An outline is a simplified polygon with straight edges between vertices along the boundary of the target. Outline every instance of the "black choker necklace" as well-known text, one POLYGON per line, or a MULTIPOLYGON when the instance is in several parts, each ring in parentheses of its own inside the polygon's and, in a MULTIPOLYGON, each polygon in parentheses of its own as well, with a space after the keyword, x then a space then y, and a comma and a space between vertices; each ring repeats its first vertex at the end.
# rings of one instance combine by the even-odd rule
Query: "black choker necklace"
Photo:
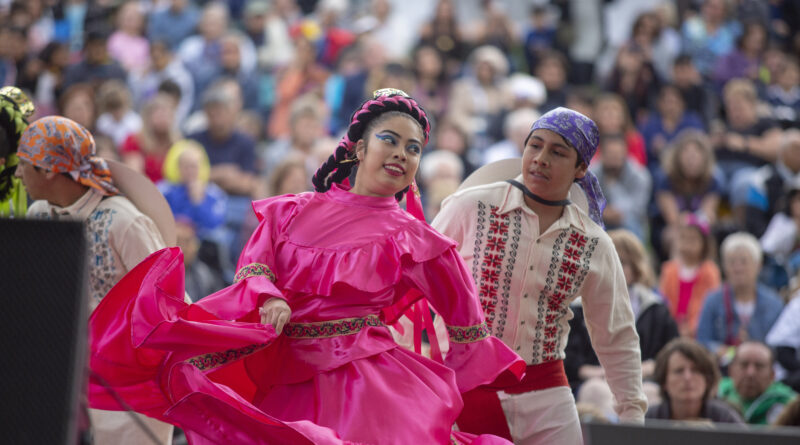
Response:
POLYGON ((571 200, 567 199, 556 201, 547 200, 533 193, 529 190, 521 183, 512 179, 505 181, 519 189, 523 192, 524 195, 530 198, 539 203, 549 206, 565 206, 571 204, 571 200))

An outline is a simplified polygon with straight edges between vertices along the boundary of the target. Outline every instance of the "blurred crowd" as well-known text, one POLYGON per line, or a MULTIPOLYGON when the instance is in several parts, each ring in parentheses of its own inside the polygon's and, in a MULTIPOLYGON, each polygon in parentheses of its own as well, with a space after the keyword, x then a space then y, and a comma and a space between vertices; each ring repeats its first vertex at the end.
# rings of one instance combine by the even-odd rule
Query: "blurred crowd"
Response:
MULTIPOLYGON (((58 113, 91 130, 101 156, 123 162, 156 182, 174 212, 187 267, 187 293, 197 299, 231 283, 236 256, 258 221, 249 209, 251 200, 311 190, 311 174, 332 153, 355 108, 377 88, 401 88, 419 101, 433 119, 433 134, 424 154, 418 179, 427 217, 433 219, 440 205, 476 167, 520 155, 531 125, 542 113, 563 105, 593 117, 601 132, 600 149, 591 166, 609 202, 603 215, 625 270, 640 338, 651 406, 649 417, 756 423, 800 424, 800 298, 794 298, 800 271, 800 0, 233 0, 0 0, 0 78, 2 85, 17 85, 35 100, 36 118, 58 113)), ((583 415, 613 421, 612 398, 590 345, 580 302, 576 303, 566 367, 583 415)))

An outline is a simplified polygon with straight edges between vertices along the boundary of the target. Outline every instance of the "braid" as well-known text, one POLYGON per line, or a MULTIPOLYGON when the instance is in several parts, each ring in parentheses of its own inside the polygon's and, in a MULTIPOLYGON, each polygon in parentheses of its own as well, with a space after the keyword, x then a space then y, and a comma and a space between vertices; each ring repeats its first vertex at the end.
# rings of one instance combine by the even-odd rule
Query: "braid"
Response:
MULTIPOLYGON (((407 96, 395 93, 390 95, 380 95, 375 98, 365 101, 353 114, 346 133, 341 140, 335 151, 319 168, 311 179, 316 191, 323 192, 328 191, 333 183, 340 183, 349 176, 355 163, 350 158, 357 142, 363 138, 371 124, 381 115, 388 112, 399 112, 410 116, 421 126, 424 136, 424 142, 427 143, 430 130, 430 124, 425 112, 414 100, 407 96)), ((395 195, 399 201, 407 191, 408 187, 395 195)))

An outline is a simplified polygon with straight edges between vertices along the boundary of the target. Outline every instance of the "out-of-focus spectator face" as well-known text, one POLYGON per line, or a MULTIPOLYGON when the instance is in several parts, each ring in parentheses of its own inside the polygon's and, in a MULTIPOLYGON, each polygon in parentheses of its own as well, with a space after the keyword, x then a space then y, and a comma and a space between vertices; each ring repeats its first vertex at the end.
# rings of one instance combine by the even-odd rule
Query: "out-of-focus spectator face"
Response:
POLYGON ((371 6, 372 14, 379 19, 383 19, 387 17, 391 11, 391 3, 387 0, 372 0, 371 6))
POLYGON ((786 61, 776 76, 776 81, 778 85, 785 90, 789 90, 794 87, 800 85, 800 67, 796 61, 786 61))
POLYGON ((633 259, 629 257, 628 253, 621 250, 617 250, 618 256, 620 260, 625 278, 627 286, 631 287, 630 286, 636 283, 638 279, 633 262, 633 259))
POLYGON ((766 345, 755 342, 746 342, 738 346, 735 357, 729 368, 729 374, 737 391, 744 400, 753 400, 760 396, 772 383, 774 379, 774 373, 771 360, 771 354, 766 345))
POLYGON ((438 128, 436 141, 437 149, 446 150, 461 155, 467 150, 467 142, 465 134, 463 133, 451 123, 442 123, 438 128))
POLYGON ((162 134, 166 134, 170 132, 174 126, 175 116, 175 108, 174 101, 168 96, 162 93, 153 98, 143 111, 143 117, 148 120, 149 126, 155 133, 162 134))
POLYGON ((727 11, 726 10, 725 0, 705 0, 702 7, 702 16, 707 22, 714 23, 720 23, 725 20, 727 11))
POLYGON ((285 171, 281 180, 278 184, 276 195, 291 194, 296 194, 305 192, 308 188, 308 179, 306 170, 303 165, 297 164, 299 165, 293 165, 285 171))
POLYGON ((224 69, 232 71, 238 71, 240 67, 241 57, 239 42, 237 38, 229 35, 221 40, 221 52, 220 59, 221 65, 224 69))
POLYGON ((133 35, 139 35, 142 33, 144 25, 144 17, 137 2, 130 1, 123 4, 118 13, 117 20, 117 27, 125 33, 133 35))
POLYGON ((150 47, 150 54, 152 63, 152 67, 157 71, 161 71, 165 69, 168 65, 172 59, 172 55, 170 50, 167 45, 163 42, 153 42, 150 47))
POLYGON ((305 113, 307 114, 300 115, 293 124, 291 130, 291 136, 294 144, 300 147, 313 147, 314 141, 323 136, 324 131, 323 122, 316 116, 310 113, 305 113))
POLYGON ((98 65, 107 62, 109 58, 107 48, 107 39, 94 39, 85 43, 85 56, 86 60, 89 64, 98 65))
POLYGON ((672 403, 696 403, 703 400, 707 389, 707 383, 706 379, 695 363, 678 351, 674 351, 668 359, 665 385, 664 389, 672 403))
POLYGON ((660 26, 659 21, 655 13, 648 12, 641 15, 638 20, 634 23, 633 34, 633 41, 642 47, 647 47, 651 46, 653 42, 658 35, 660 26))
POLYGON ((191 223, 184 221, 179 218, 176 222, 176 245, 181 248, 184 258, 184 263, 189 264, 193 263, 197 255, 199 248, 199 242, 197 238, 195 230, 191 223))
POLYGON ((59 44, 55 49, 49 59, 50 66, 55 67, 62 69, 66 68, 69 64, 69 50, 67 46, 63 44, 59 44))
POLYGON ((453 2, 450 0, 440 0, 436 7, 435 16, 435 20, 448 21, 455 18, 455 12, 453 2))
POLYGON ((772 75, 771 82, 775 83, 777 74, 782 68, 787 59, 787 55, 778 47, 769 46, 762 55, 762 63, 772 75))
POLYGON ((206 104, 205 109, 208 119, 208 128, 212 135, 227 136, 233 132, 238 117, 238 113, 235 113, 233 108, 230 103, 221 103, 216 103, 206 104))
POLYGON ((170 4, 172 9, 177 10, 183 10, 188 4, 188 0, 171 0, 170 4))
POLYGON ((61 111, 62 115, 78 123, 86 128, 93 128, 96 116, 96 108, 94 99, 88 90, 80 90, 72 94, 65 102, 61 111))
POLYGON ((566 82, 566 74, 563 66, 555 57, 549 57, 542 60, 537 68, 537 76, 544 84, 547 90, 553 91, 561 89, 566 82))
POLYGON ((478 80, 481 84, 486 85, 491 84, 493 81, 495 76, 495 72, 493 68, 490 63, 485 61, 480 61, 476 66, 476 76, 478 80))
POLYGON ((755 259, 750 251, 744 247, 738 247, 723 254, 722 263, 727 281, 735 288, 751 286, 755 285, 760 269, 760 262, 755 259))
POLYGON ((644 63, 644 56, 640 51, 630 46, 624 46, 619 50, 616 64, 619 70, 624 74, 635 74, 640 72, 644 63))
POLYGON ((623 170, 627 158, 628 150, 627 144, 625 140, 621 138, 609 138, 603 140, 601 154, 603 169, 604 170, 613 174, 618 174, 623 170))
POLYGON ((180 155, 178 159, 178 170, 181 183, 189 183, 198 180, 202 161, 200 153, 193 149, 185 149, 180 155))
POLYGON ((680 92, 677 88, 665 87, 662 91, 659 97, 658 106, 660 114, 666 118, 677 119, 683 115, 685 107, 683 98, 680 92))
POLYGON ((750 98, 742 94, 735 93, 725 95, 724 100, 725 110, 728 122, 733 128, 745 128, 755 124, 757 121, 756 103, 750 98))
POLYGON ((676 63, 673 68, 673 80, 675 84, 682 88, 697 84, 700 79, 699 73, 692 62, 688 61, 685 63, 676 63))
POLYGON ((742 42, 742 50, 755 53, 760 53, 766 45, 767 39, 766 29, 760 23, 752 23, 746 26, 742 42))
POLYGON ((675 243, 675 248, 679 257, 688 262, 694 263, 702 260, 704 247, 706 241, 699 229, 688 224, 684 224, 680 228, 677 235, 675 243))
POLYGON ((701 177, 708 167, 708 160, 702 148, 695 141, 690 141, 679 147, 674 148, 681 151, 678 154, 678 163, 677 167, 683 172, 683 176, 688 179, 697 179, 701 177))
POLYGON ((212 4, 207 6, 203 13, 198 27, 203 37, 208 41, 215 41, 222 37, 222 35, 228 30, 228 16, 225 4, 212 4))
POLYGON ((416 54, 416 69, 421 76, 427 78, 436 78, 440 76, 444 68, 444 64, 442 58, 435 48, 427 46, 419 48, 416 54))
POLYGON ((623 102, 610 98, 606 98, 597 101, 594 112, 595 121, 601 133, 625 133, 626 129, 626 117, 627 113, 623 102))
POLYGON ((795 193, 790 195, 789 208, 790 215, 789 216, 796 220, 800 220, 800 193, 795 192, 795 193))
POLYGON ((785 141, 781 151, 780 158, 785 166, 795 173, 800 172, 800 133, 793 133, 791 136, 787 135, 788 140, 785 141))

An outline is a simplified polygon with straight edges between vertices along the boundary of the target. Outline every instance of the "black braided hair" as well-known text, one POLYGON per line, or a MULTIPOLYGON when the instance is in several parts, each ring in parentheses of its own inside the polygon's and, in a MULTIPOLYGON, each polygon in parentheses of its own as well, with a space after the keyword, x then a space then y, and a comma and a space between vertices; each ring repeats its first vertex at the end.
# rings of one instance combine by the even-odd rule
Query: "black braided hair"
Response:
MULTIPOLYGON (((376 123, 378 117, 387 113, 395 112, 407 115, 414 119, 422 128, 426 144, 431 126, 424 110, 411 98, 401 91, 397 90, 378 90, 372 99, 365 101, 353 114, 347 131, 334 152, 319 168, 312 178, 313 183, 316 191, 323 192, 328 191, 333 183, 340 183, 349 176, 356 164, 354 150, 357 141, 363 138, 372 124, 376 123)), ((400 201, 408 187, 394 196, 400 201)))

